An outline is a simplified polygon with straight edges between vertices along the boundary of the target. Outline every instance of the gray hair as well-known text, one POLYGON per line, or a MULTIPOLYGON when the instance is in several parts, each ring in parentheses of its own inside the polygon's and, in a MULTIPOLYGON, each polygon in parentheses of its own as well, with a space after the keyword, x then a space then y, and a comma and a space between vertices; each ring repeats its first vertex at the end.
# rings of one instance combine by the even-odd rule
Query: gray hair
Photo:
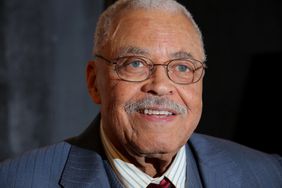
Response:
POLYGON ((97 24, 94 39, 94 45, 93 52, 94 54, 100 51, 105 45, 108 41, 110 37, 110 31, 114 20, 118 14, 119 13, 123 11, 121 10, 148 9, 146 10, 151 9, 163 10, 171 12, 180 12, 182 13, 191 21, 199 36, 204 56, 205 56, 204 46, 202 36, 202 34, 198 26, 194 20, 191 14, 184 6, 180 4, 175 0, 118 0, 112 5, 103 12, 100 17, 97 24))

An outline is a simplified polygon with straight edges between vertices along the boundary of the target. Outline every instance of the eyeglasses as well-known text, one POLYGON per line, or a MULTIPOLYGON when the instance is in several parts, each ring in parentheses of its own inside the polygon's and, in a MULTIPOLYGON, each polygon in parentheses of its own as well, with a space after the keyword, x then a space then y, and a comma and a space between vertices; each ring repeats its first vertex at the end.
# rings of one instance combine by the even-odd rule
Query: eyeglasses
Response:
POLYGON ((205 63, 191 58, 183 59, 175 59, 167 61, 162 64, 153 63, 153 61, 145 57, 141 56, 125 56, 110 60, 100 55, 94 55, 101 59, 110 64, 115 65, 114 69, 121 80, 132 82, 140 82, 149 79, 155 70, 156 66, 162 66, 166 68, 166 72, 169 79, 175 83, 185 85, 198 82, 203 75, 204 69, 208 68, 205 63))

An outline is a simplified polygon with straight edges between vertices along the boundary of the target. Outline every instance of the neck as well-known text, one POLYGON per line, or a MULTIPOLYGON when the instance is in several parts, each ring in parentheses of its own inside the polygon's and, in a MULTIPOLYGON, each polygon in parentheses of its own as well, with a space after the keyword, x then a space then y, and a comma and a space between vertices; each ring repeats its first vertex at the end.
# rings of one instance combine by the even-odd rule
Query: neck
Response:
POLYGON ((102 140, 103 144, 109 144, 108 148, 109 147, 115 147, 120 154, 124 156, 129 162, 133 164, 142 171, 152 177, 158 177, 163 175, 170 166, 175 156, 176 156, 177 150, 173 152, 166 153, 150 154, 142 154, 138 153, 135 149, 130 147, 130 146, 126 147, 127 149, 126 148, 119 145, 115 145, 114 143, 119 143, 116 141, 111 141, 106 135, 103 130, 103 128, 99 129, 101 130, 102 140))
POLYGON ((159 154, 147 156, 133 155, 126 155, 129 161, 142 171, 152 177, 159 177, 163 175, 170 166, 176 154, 176 152, 172 154, 159 154))

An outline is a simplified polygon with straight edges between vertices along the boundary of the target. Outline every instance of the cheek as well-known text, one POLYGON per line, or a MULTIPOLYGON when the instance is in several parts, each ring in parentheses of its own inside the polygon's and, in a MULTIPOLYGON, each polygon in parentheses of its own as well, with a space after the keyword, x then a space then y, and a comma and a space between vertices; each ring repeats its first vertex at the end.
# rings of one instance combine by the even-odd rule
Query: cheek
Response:
POLYGON ((134 84, 129 82, 125 82, 120 80, 114 79, 110 80, 104 84, 103 88, 103 92, 101 98, 102 99, 101 106, 101 111, 105 114, 112 116, 113 117, 114 115, 116 119, 123 119, 122 122, 127 116, 127 115, 124 109, 125 104, 129 101, 133 100, 139 96, 138 93, 140 93, 140 89, 136 83, 134 84))
POLYGON ((105 124, 104 128, 107 134, 114 144, 118 148, 125 144, 128 137, 131 137, 133 130, 132 124, 129 119, 127 114, 124 109, 126 102, 133 99, 136 95, 138 88, 131 86, 126 83, 122 81, 116 80, 111 80, 105 88, 109 88, 108 90, 104 90, 105 92, 103 98, 102 96, 101 111, 102 119, 105 124))
POLYGON ((96 83, 97 87, 101 100, 101 108, 104 108, 110 105, 114 105, 118 100, 123 93, 122 92, 118 92, 120 91, 119 86, 121 81, 119 81, 117 76, 115 72, 112 70, 110 69, 114 69, 111 67, 101 66, 99 70, 99 74, 97 77, 96 83))
POLYGON ((185 116, 186 120, 184 120, 186 123, 184 127, 186 134, 188 133, 189 135, 192 134, 192 133, 197 126, 200 120, 202 112, 202 87, 201 83, 196 83, 195 85, 191 85, 181 88, 181 90, 179 90, 180 96, 188 108, 188 113, 186 117, 185 116))
POLYGON ((185 104, 192 112, 198 109, 201 109, 202 107, 202 84, 200 83, 195 83, 197 84, 185 86, 179 89, 178 91, 180 96, 184 102, 185 104))
POLYGON ((109 96, 107 98, 107 100, 114 104, 118 105, 121 107, 123 107, 127 101, 131 100, 131 99, 136 97, 138 92, 140 90, 139 88, 134 86, 133 84, 118 80, 119 81, 111 81, 111 83, 107 86, 104 87, 109 88, 105 94, 105 95, 109 96))

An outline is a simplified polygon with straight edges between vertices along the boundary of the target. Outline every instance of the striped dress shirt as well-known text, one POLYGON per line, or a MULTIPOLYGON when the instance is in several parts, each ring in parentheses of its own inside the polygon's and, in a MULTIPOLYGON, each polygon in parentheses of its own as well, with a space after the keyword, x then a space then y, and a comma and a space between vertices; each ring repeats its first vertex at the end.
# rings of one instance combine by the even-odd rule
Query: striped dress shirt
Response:
POLYGON ((153 178, 145 173, 139 169, 133 164, 128 161, 114 146, 107 137, 103 130, 102 120, 101 123, 101 138, 107 157, 110 162, 111 166, 115 172, 123 186, 126 188, 146 188, 150 183, 154 183, 158 184, 164 177, 168 178, 173 185, 177 188, 185 188, 186 170, 186 157, 185 146, 181 147, 181 148, 174 159, 171 165, 168 169, 161 177, 153 178))

